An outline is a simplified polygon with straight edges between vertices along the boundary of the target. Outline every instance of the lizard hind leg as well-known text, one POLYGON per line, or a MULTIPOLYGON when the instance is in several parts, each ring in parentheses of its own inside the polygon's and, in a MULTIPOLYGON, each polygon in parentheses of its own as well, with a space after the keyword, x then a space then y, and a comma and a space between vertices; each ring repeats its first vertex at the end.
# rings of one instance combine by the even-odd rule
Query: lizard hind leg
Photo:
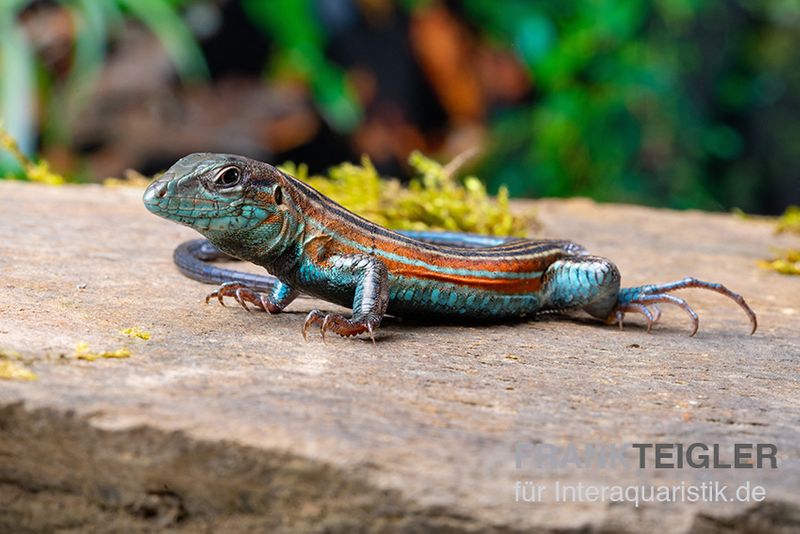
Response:
POLYGON ((690 317, 692 324, 692 336, 698 331, 699 316, 683 298, 668 294, 674 291, 689 288, 698 288, 717 292, 735 301, 746 313, 752 325, 751 334, 755 332, 757 325, 756 315, 742 297, 721 284, 690 278, 664 284, 640 286, 620 289, 620 275, 616 266, 604 258, 589 256, 578 256, 561 259, 553 263, 544 274, 542 287, 545 309, 559 310, 572 309, 583 309, 591 315, 611 323, 618 323, 621 329, 625 313, 641 313, 646 321, 648 333, 662 314, 657 304, 671 304, 682 308, 690 317))
MULTIPOLYGON (((616 266, 605 258, 587 255, 582 255, 563 258, 552 263, 543 274, 542 285, 543 309, 556 311, 582 309, 592 316, 606 320, 614 314, 620 288, 620 275, 616 266)), ((649 310, 651 323, 657 320, 649 310)))

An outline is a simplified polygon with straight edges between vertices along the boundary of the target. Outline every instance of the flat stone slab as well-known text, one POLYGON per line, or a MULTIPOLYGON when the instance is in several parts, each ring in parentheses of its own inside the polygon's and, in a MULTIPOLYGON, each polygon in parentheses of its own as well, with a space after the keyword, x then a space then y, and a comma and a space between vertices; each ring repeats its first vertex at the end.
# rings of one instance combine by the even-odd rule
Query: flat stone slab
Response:
POLYGON ((570 238, 618 263, 625 285, 671 281, 689 275, 723 283, 744 295, 758 314, 760 329, 751 338, 745 315, 731 302, 712 292, 682 291, 701 316, 700 332, 690 339, 687 316, 669 306, 650 335, 634 317, 623 331, 580 315, 487 326, 436 326, 386 319, 375 346, 363 339, 301 339, 303 317, 311 308, 333 309, 328 304, 302 297, 277 317, 201 302, 211 288, 182 277, 170 262, 173 246, 197 234, 146 213, 137 190, 84 186, 48 187, 0 181, 0 360, 30 369, 39 380, 0 380, 0 530, 146 531, 161 526, 204 531, 489 531, 796 531, 800 523, 800 327, 800 279, 761 270, 755 264, 775 247, 797 245, 791 236, 774 236, 771 223, 723 215, 595 204, 584 200, 521 203, 517 209, 537 208, 547 237, 570 238), (731 460, 733 443, 776 444, 778 469, 654 469, 651 450, 643 470, 630 443, 693 443, 722 444, 722 461, 731 460), (576 496, 577 486, 698 486, 726 485, 728 498, 741 485, 764 487, 765 502, 614 502, 576 496), (625 463, 578 468, 574 451, 583 457, 588 445, 626 447, 625 463), (94 353, 129 350, 129 358, 77 359, 76 344, 94 353), (541 502, 517 502, 527 481, 542 487, 541 502), (557 487, 572 486, 574 502, 556 502, 557 487), (148 341, 119 332, 132 328, 152 334, 148 341), (534 454, 557 450, 554 462, 534 454))

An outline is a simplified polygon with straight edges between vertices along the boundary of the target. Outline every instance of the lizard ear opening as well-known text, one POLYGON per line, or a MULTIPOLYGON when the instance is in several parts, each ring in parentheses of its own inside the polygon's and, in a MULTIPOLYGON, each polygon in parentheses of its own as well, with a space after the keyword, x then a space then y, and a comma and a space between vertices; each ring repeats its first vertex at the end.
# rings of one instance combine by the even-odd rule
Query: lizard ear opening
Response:
POLYGON ((282 189, 280 185, 276 185, 274 191, 273 195, 274 197, 274 203, 277 205, 281 205, 283 200, 283 196, 282 189))

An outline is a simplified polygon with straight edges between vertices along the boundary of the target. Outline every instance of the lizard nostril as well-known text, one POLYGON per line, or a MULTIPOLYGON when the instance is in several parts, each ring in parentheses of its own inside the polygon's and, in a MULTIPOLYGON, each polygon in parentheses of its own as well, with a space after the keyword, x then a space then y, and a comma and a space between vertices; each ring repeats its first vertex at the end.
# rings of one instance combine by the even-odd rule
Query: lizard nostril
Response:
POLYGON ((159 198, 163 198, 166 194, 167 190, 167 184, 165 183, 160 183, 155 190, 155 196, 159 198))

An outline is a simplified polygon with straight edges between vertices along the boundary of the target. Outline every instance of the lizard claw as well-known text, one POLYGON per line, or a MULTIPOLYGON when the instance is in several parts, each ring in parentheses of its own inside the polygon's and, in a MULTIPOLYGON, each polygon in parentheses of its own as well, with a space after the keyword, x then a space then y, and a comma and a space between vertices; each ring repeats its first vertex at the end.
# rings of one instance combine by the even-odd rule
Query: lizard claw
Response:
POLYGON ((373 345, 375 347, 376 343, 374 335, 374 328, 371 322, 367 322, 366 327, 367 325, 367 331, 373 345))
POLYGON ((221 285, 214 291, 205 297, 206 304, 213 298, 217 299, 219 303, 225 306, 224 297, 233 297, 246 311, 251 312, 251 310, 247 305, 248 302, 265 311, 269 312, 267 303, 261 294, 238 282, 228 282, 221 285))
POLYGON ((251 311, 247 306, 245 300, 245 295, 244 291, 250 291, 249 289, 243 288, 237 288, 234 294, 235 299, 249 314, 251 311))
POLYGON ((218 299, 220 304, 224 306, 226 306, 222 298, 220 290, 221 287, 205 296, 205 304, 208 304, 212 298, 216 298, 218 299))
POLYGON ((379 322, 368 318, 362 319, 357 319, 347 318, 339 314, 327 314, 319 310, 312 310, 307 316, 302 329, 303 338, 307 340, 307 333, 309 328, 315 324, 320 324, 320 333, 323 341, 325 341, 327 332, 331 331, 343 337, 348 337, 367 332, 374 345, 375 342, 374 331, 379 322))
MULTIPOLYGON (((669 303, 676 305, 684 310, 690 317, 693 328, 690 337, 694 336, 697 332, 699 327, 699 318, 697 314, 684 299, 672 295, 664 294, 656 294, 652 295, 646 295, 639 298, 639 302, 650 303, 656 302, 669 303)), ((649 332, 653 321, 650 320, 648 326, 648 330, 649 332)), ((648 309, 644 306, 641 306, 645 309, 648 309)))
POLYGON ((330 326, 332 316, 329 314, 325 316, 325 317, 320 328, 321 338, 324 343, 326 339, 326 332, 330 326))
POLYGON ((618 323, 621 331, 623 328, 623 320, 626 313, 633 312, 640 313, 645 317, 647 328, 647 332, 651 333, 653 323, 660 318, 660 311, 656 306, 657 315, 654 315, 652 310, 646 306, 637 302, 632 302, 623 305, 619 305, 615 311, 615 319, 618 323))
POLYGON ((302 333, 304 340, 308 341, 307 334, 308 330, 311 325, 318 323, 325 320, 326 315, 322 312, 316 309, 309 312, 306 318, 302 329, 302 333))

